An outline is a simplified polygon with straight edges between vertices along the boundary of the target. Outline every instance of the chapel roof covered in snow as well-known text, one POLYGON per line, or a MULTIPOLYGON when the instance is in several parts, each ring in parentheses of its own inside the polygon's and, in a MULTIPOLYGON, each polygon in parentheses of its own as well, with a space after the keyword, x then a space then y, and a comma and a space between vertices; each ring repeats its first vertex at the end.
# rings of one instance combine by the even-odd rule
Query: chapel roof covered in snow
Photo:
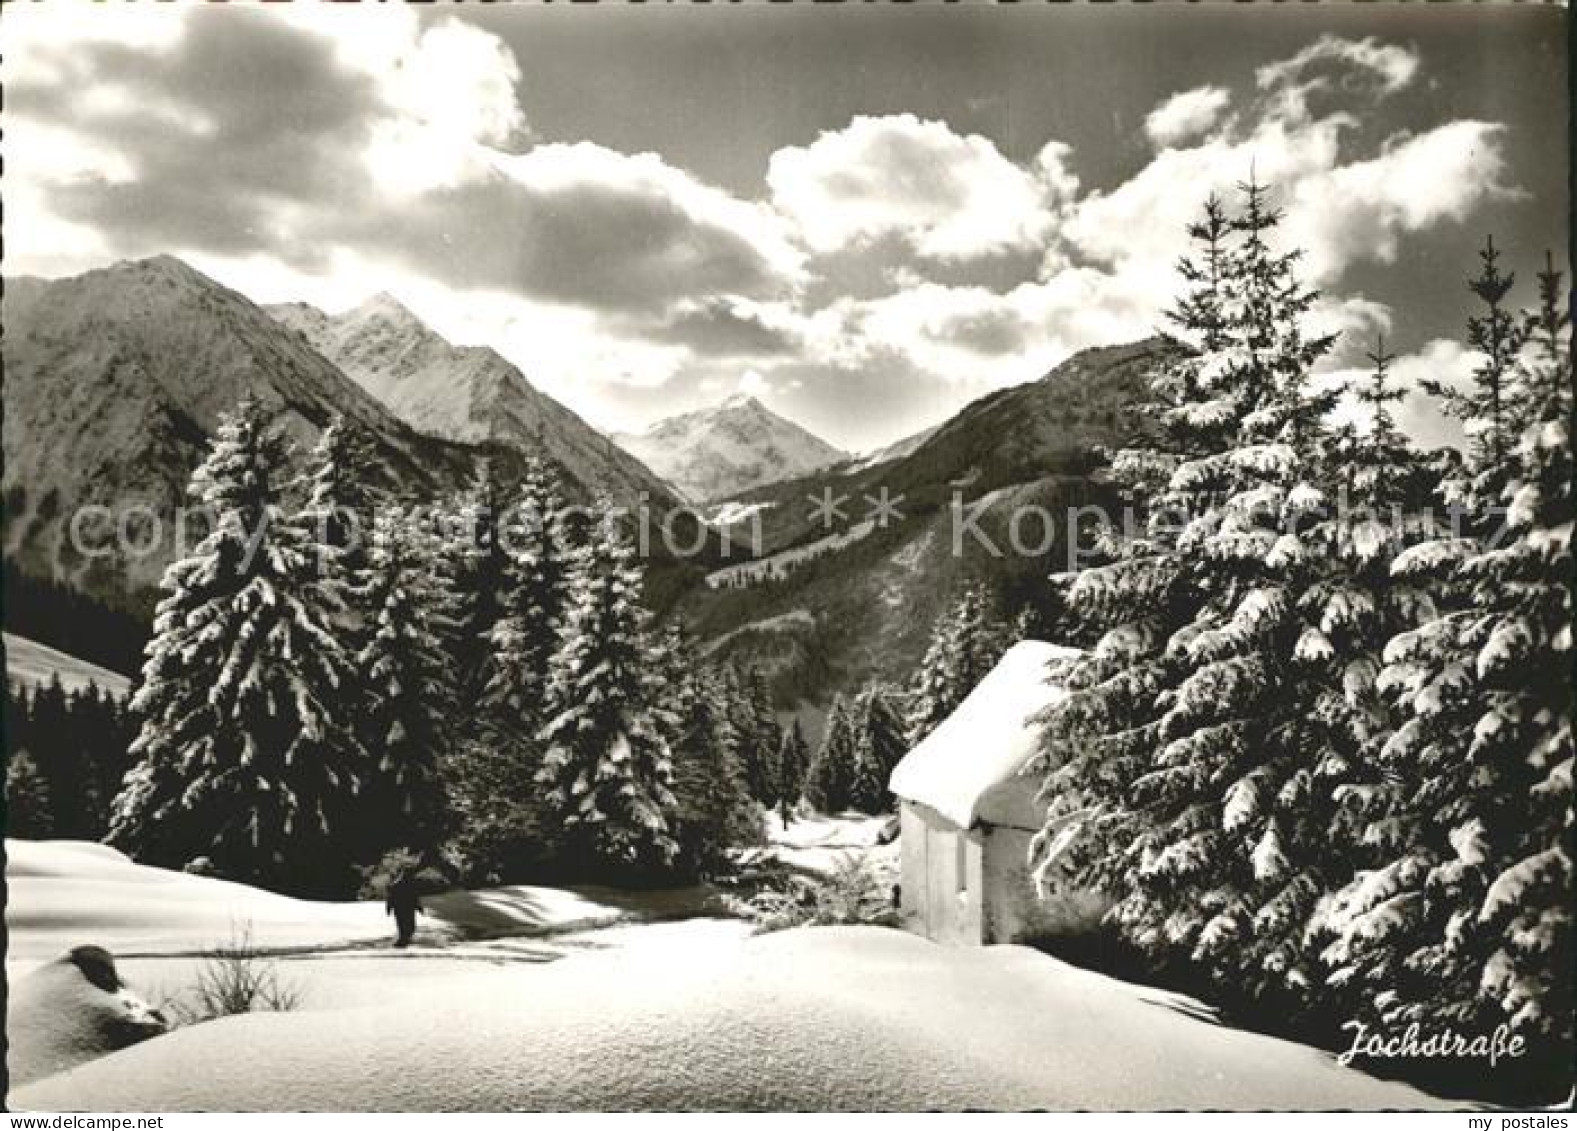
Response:
POLYGON ((890 778, 890 788, 899 798, 924 805, 964 829, 982 816, 982 803, 994 786, 1016 777, 1037 749, 1039 730, 1031 721, 1039 712, 1067 694, 1064 688, 1048 680, 1047 665, 1053 660, 1077 658, 1079 650, 1038 641, 1023 641, 1014 645, 947 719, 938 726, 897 764, 890 778))

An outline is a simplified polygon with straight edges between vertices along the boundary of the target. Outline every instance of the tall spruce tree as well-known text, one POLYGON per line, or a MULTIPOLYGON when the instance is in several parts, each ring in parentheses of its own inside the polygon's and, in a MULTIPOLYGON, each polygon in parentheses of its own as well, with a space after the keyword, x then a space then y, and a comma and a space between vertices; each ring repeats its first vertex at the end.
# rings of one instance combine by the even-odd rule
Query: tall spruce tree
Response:
POLYGON ((114 806, 110 840, 141 859, 177 867, 201 854, 228 875, 295 892, 337 892, 348 879, 353 847, 339 832, 363 774, 365 755, 344 720, 339 697, 350 662, 333 627, 321 615, 335 600, 316 573, 310 536, 280 515, 283 443, 269 428, 261 404, 249 398, 220 422, 209 455, 193 475, 190 492, 213 516, 214 526, 192 555, 167 568, 140 688, 132 704, 142 726, 131 752, 136 761, 114 806))
POLYGON ((849 807, 856 752, 856 735, 850 706, 841 695, 835 695, 830 708, 822 740, 811 760, 807 773, 804 793, 805 799, 815 810, 827 814, 841 813, 849 807))
POLYGON ((1142 522, 1138 531, 1113 520, 1096 532, 1106 563, 1055 579, 1057 604, 1100 639, 1082 660, 1054 663, 1052 672, 1072 693, 1043 719, 1047 793, 1056 800, 1036 849, 1043 871, 1063 869, 1114 892, 1121 890, 1135 862, 1122 855, 1142 828, 1137 805, 1130 800, 1130 786, 1149 772, 1151 752, 1162 740, 1159 728, 1164 693, 1177 679, 1177 658, 1167 643, 1186 625, 1201 598, 1176 539, 1192 516, 1187 501, 1173 493, 1173 479, 1183 462, 1212 455, 1230 447, 1244 407, 1230 384, 1216 379, 1221 359, 1230 347, 1227 305, 1241 259, 1234 246, 1236 225, 1219 198, 1212 194, 1188 229, 1192 249, 1176 265, 1184 288, 1168 317, 1190 349, 1179 354, 1152 379, 1151 398, 1143 407, 1156 424, 1148 444, 1111 453, 1111 477, 1142 522))
POLYGON ((391 848, 405 847, 424 857, 434 854, 449 827, 450 813, 440 765, 454 718, 454 687, 448 659, 434 628, 441 604, 422 544, 425 529, 397 508, 379 515, 360 589, 367 615, 365 642, 355 662, 366 697, 362 718, 362 740, 371 758, 356 810, 367 840, 366 862, 375 861, 391 848))
POLYGON ((497 526, 501 508, 500 490, 490 461, 483 459, 469 488, 434 510, 432 517, 437 538, 437 557, 447 596, 442 626, 444 639, 450 652, 462 717, 471 720, 470 732, 474 734, 479 712, 475 710, 490 680, 491 634, 500 617, 500 599, 508 590, 506 561, 497 526))
POLYGON ((743 767, 752 796, 769 808, 778 804, 781 778, 778 756, 781 743, 780 732, 767 678, 760 665, 752 663, 743 672, 740 680, 741 696, 736 726, 743 739, 740 747, 746 752, 743 767))
POLYGON ((535 732, 540 728, 553 655, 558 647, 566 595, 568 549, 562 518, 562 505, 553 471, 541 458, 530 459, 524 481, 513 505, 503 512, 498 532, 500 546, 506 562, 499 618, 490 631, 486 681, 481 697, 483 728, 492 742, 511 746, 519 757, 535 758, 535 732))
POLYGON ((779 807, 786 817, 788 813, 804 795, 807 774, 811 760, 811 754, 800 720, 796 717, 783 729, 777 764, 779 778, 777 792, 779 807))
POLYGON ((865 813, 878 814, 891 810, 893 800, 887 784, 892 771, 907 750, 903 721, 889 689, 880 683, 866 685, 856 699, 852 711, 855 730, 853 764, 849 787, 849 806, 865 813))
POLYGON ((8 756, 5 779, 4 829, 7 836, 30 839, 46 839, 57 835, 52 813, 51 791, 37 764, 25 749, 18 749, 8 756))
POLYGON ((731 746, 717 678, 713 673, 683 662, 665 683, 665 693, 672 703, 675 726, 673 753, 674 832, 682 866, 704 876, 716 876, 728 869, 730 849, 760 841, 760 809, 752 797, 731 746))
POLYGON ((909 742, 916 743, 948 717, 995 664, 1010 641, 1009 630, 992 618, 984 590, 978 585, 969 585, 936 621, 910 697, 910 710, 907 720, 909 742))
MULTIPOLYGON (((309 544, 318 585, 299 594, 313 619, 331 629, 347 657, 356 658, 368 645, 378 611, 367 588, 372 572, 374 529, 380 497, 370 488, 373 466, 370 441, 359 425, 337 414, 323 431, 309 455, 305 478, 306 498, 293 523, 309 544)), ((374 701, 372 690, 362 684, 367 669, 353 662, 343 671, 337 695, 338 705, 348 729, 363 742, 377 730, 379 720, 368 717, 374 701)), ((358 806, 358 817, 372 818, 367 806, 358 806)), ((358 835, 358 852, 365 852, 365 845, 358 835)))
POLYGON ((1248 994, 1307 978, 1281 944, 1320 892, 1287 846, 1298 800, 1285 786, 1308 769, 1313 752, 1293 669, 1304 623, 1298 600, 1316 572, 1305 531, 1326 497, 1317 481, 1333 394, 1313 387, 1308 373, 1332 342, 1302 326, 1317 296, 1296 280, 1297 253, 1276 253, 1269 238, 1280 218, 1260 184, 1246 183, 1220 288, 1219 318, 1184 327, 1197 337, 1186 384, 1198 400, 1153 509, 1147 534, 1110 565, 1078 576, 1068 592, 1071 606, 1107 632, 1089 657, 1064 667, 1073 694, 1047 712, 1049 791, 1054 801, 1037 848, 1044 870, 1066 862, 1120 896, 1111 919, 1157 962, 1191 962, 1231 971, 1248 994))
POLYGON ((1483 308, 1467 320, 1467 344, 1480 355, 1471 388, 1464 391, 1445 381, 1425 381, 1425 388, 1442 402, 1448 413, 1462 421, 1474 448, 1474 463, 1482 472, 1504 467, 1518 432, 1515 379, 1516 360, 1532 327, 1505 305, 1515 283, 1515 275, 1500 270, 1500 253, 1489 236, 1479 254, 1480 270, 1468 283, 1468 288, 1480 301, 1483 308))
POLYGON ((1384 850, 1389 829, 1374 819, 1389 787, 1380 752, 1396 720, 1378 687, 1385 645, 1397 633, 1412 628, 1435 608, 1427 592, 1390 576, 1390 562, 1428 531, 1417 510, 1424 497, 1420 465, 1392 419, 1391 406, 1402 398, 1382 342, 1370 353, 1371 371, 1354 382, 1349 394, 1362 419, 1333 428, 1309 458, 1317 468, 1283 506, 1284 531, 1268 564, 1280 565, 1281 591, 1289 600, 1297 640, 1280 660, 1277 696, 1290 706, 1271 733, 1271 758, 1226 794, 1227 816, 1233 828, 1253 827, 1257 819, 1275 832, 1275 857, 1257 868, 1243 929, 1230 931, 1227 970, 1242 966, 1287 1008, 1315 1005, 1322 996, 1315 988, 1321 973, 1315 925, 1329 904, 1328 895, 1384 850))
POLYGON ((1338 893, 1319 924, 1332 984, 1350 989, 1363 1018, 1373 1023, 1486 1032, 1503 1023, 1526 1040, 1554 1095, 1569 1084, 1573 1013, 1570 891, 1572 879, 1571 588, 1572 467, 1568 431, 1572 406, 1568 324, 1561 278, 1549 262, 1540 277, 1540 308, 1515 331, 1532 339, 1532 356, 1497 363, 1492 347, 1505 334, 1484 329, 1502 319, 1510 277, 1498 275, 1490 245, 1475 290, 1489 309, 1470 324, 1469 337, 1485 357, 1473 384, 1448 401, 1474 440, 1460 475, 1446 487, 1467 512, 1457 536, 1425 541, 1398 556, 1392 571, 1401 582, 1430 588, 1440 601, 1440 615, 1393 639, 1380 682, 1402 711, 1403 721, 1381 750, 1391 787, 1374 819, 1390 851, 1338 893))
POLYGON ((313 540, 318 559, 317 566, 320 575, 335 577, 351 593, 370 565, 376 510, 381 496, 371 487, 373 462, 370 442, 361 426, 338 415, 322 433, 311 455, 307 486, 308 494, 300 518, 313 540))
POLYGON ((546 752, 536 779, 546 792, 546 802, 573 858, 602 869, 656 870, 671 863, 678 849, 669 825, 675 803, 671 790, 672 766, 649 666, 645 635, 647 615, 641 604, 641 571, 630 544, 610 517, 603 521, 578 559, 571 582, 563 643, 554 660, 549 697, 551 713, 540 734, 546 752))

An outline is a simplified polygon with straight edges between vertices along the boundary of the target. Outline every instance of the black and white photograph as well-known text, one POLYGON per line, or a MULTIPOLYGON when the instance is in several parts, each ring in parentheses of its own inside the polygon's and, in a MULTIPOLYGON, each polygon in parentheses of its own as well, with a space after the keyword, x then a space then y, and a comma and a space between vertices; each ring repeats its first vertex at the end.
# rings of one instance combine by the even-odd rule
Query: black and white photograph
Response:
POLYGON ((1564 3, 1077 3, 733 1, 7 0, 0 4, 4 580, 4 1088, 8 1126, 178 1128, 195 1113, 840 1112, 1453 1113, 1466 1129, 1567 1127, 1573 1099, 1573 572, 1569 13, 1564 3))

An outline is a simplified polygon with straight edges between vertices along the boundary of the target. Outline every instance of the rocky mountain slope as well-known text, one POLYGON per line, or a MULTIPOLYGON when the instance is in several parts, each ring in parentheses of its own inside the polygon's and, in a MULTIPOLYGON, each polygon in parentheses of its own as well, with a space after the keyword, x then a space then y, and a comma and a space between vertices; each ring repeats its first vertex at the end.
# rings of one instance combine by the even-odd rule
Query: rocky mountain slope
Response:
POLYGON ((336 316, 302 303, 269 306, 268 312, 291 329, 406 424, 423 433, 467 444, 495 443, 524 451, 541 451, 562 466, 574 480, 594 490, 606 490, 621 502, 634 502, 643 491, 658 499, 670 493, 657 476, 563 405, 533 387, 520 370, 490 347, 453 345, 388 294, 380 294, 336 316))
POLYGON ((770 483, 797 478, 848 459, 847 455, 800 426, 771 411, 754 396, 741 395, 729 398, 715 407, 666 418, 639 434, 615 434, 614 441, 637 457, 694 502, 710 502, 770 483))

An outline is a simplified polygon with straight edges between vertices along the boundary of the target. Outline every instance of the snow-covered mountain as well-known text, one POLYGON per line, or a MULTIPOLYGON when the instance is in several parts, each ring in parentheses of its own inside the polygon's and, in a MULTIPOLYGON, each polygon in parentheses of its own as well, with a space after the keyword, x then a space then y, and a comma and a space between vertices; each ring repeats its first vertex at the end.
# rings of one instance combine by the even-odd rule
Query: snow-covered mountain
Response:
POLYGON ((740 394, 714 407, 667 418, 636 434, 615 434, 612 439, 697 503, 718 500, 767 484, 797 478, 848 459, 847 454, 764 406, 756 397, 740 394))
POLYGON ((419 490, 464 480, 473 457, 461 446, 420 436, 401 422, 321 355, 247 299, 170 256, 158 256, 55 280, 6 280, 4 301, 6 556, 9 563, 30 576, 58 580, 118 607, 136 609, 174 552, 168 522, 185 498, 188 476, 202 456, 219 416, 248 394, 257 397, 278 426, 301 447, 314 443, 320 429, 337 413, 357 422, 371 438, 380 481, 419 490), (72 544, 69 520, 84 505, 110 506, 123 515, 138 507, 150 525, 137 536, 150 537, 153 516, 165 525, 158 553, 88 556, 72 544))
POLYGON ((660 500, 668 491, 654 473, 557 401, 536 389, 519 369, 490 347, 452 345, 389 294, 379 294, 340 315, 332 315, 300 302, 266 308, 278 321, 302 334, 308 343, 403 421, 423 433, 468 444, 495 443, 521 451, 541 451, 561 465, 573 479, 593 489, 606 490, 622 501, 634 500, 644 491, 660 500))

